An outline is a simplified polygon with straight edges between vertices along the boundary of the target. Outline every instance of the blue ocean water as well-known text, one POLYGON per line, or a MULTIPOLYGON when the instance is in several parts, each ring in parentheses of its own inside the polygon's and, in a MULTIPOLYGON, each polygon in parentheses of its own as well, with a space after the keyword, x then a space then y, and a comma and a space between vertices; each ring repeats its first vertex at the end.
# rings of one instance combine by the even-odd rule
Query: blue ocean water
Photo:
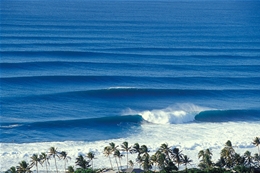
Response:
POLYGON ((15 142, 19 143, 49 141, 93 141, 120 138, 138 133, 144 123, 158 123, 158 129, 162 123, 160 119, 154 121, 158 110, 173 117, 165 116, 168 124, 183 123, 197 123, 199 127, 204 123, 243 122, 260 121, 260 1, 205 1, 145 0, 137 1, 115 0, 108 1, 102 0, 95 1, 89 0, 46 1, 32 0, 1 0, 1 49, 0 53, 1 91, 0 142, 15 142), (152 111, 153 121, 146 117, 144 111, 152 111), (187 119, 183 118, 180 122, 175 119, 180 114, 187 115, 187 119))

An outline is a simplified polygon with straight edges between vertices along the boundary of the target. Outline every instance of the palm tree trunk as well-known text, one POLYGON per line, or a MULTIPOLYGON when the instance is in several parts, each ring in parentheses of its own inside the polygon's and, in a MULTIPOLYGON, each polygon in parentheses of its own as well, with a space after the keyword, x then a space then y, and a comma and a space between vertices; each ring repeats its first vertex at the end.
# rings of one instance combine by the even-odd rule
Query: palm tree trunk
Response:
POLYGON ((109 157, 109 158, 112 170, 113 170, 113 167, 110 156, 109 157))
POLYGON ((92 171, 93 169, 94 171, 94 167, 93 164, 94 166, 93 159, 92 160, 92 171))
POLYGON ((260 156, 260 151, 259 146, 258 144, 258 150, 260 156))
POLYGON ((36 162, 36 166, 37 172, 38 173, 38 166, 36 162))
POLYGON ((48 169, 47 164, 45 161, 46 169, 47 173, 48 173, 48 169))
POLYGON ((56 157, 54 157, 56 169, 56 172, 58 173, 58 170, 56 162, 56 157))
POLYGON ((127 152, 127 170, 128 168, 128 150, 127 152))
POLYGON ((117 163, 118 173, 120 172, 118 164, 116 157, 115 156, 116 165, 117 163))
POLYGON ((120 166, 121 170, 122 168, 122 167, 120 158, 118 158, 120 166))
POLYGON ((66 171, 66 159, 65 162, 64 167, 65 165, 64 169, 65 167, 65 173, 66 171))

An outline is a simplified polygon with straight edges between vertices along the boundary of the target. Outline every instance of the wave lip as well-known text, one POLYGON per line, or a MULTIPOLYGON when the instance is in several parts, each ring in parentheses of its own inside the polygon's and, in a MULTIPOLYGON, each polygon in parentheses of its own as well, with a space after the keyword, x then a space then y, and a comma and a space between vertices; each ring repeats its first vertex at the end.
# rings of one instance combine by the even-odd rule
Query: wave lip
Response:
POLYGON ((182 110, 176 111, 178 110, 154 110, 150 111, 146 111, 142 112, 142 115, 143 119, 149 122, 160 124, 172 124, 174 123, 179 124, 187 122, 193 121, 195 116, 193 113, 188 113, 182 110))
POLYGON ((180 124, 194 121, 195 120, 195 116, 200 113, 200 112, 208 109, 209 108, 205 108, 192 104, 187 104, 189 103, 185 104, 179 104, 167 107, 168 108, 160 109, 149 110, 138 112, 130 109, 125 113, 128 114, 137 114, 141 116, 145 121, 156 124, 180 124))

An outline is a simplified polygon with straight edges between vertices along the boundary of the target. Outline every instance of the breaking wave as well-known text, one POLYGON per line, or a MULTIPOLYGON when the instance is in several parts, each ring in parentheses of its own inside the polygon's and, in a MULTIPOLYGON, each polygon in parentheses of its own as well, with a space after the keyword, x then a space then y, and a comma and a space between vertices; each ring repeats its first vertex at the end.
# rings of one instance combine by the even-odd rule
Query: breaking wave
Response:
POLYGON ((167 108, 162 109, 158 109, 142 111, 137 111, 129 109, 123 114, 137 114, 142 116, 142 118, 148 122, 158 124, 179 124, 184 123, 191 122, 195 120, 196 115, 203 111, 208 110, 210 109, 208 108, 202 107, 192 104, 178 104, 176 105, 167 107, 167 108))
POLYGON ((123 113, 126 115, 140 115, 146 121, 150 123, 159 124, 181 124, 191 122, 223 122, 234 121, 232 122, 239 121, 260 121, 260 110, 221 110, 210 108, 198 106, 193 104, 187 104, 189 103, 185 104, 179 104, 167 107, 168 108, 141 111, 137 111, 130 109, 127 110, 123 113))

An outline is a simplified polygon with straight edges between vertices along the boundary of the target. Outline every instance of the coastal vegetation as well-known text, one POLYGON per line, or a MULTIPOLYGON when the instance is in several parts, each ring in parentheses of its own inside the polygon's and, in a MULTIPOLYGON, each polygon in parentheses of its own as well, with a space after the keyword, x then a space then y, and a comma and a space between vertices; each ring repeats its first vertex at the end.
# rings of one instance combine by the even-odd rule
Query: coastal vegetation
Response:
POLYGON ((249 173, 260 172, 260 153, 259 148, 260 142, 260 138, 256 137, 252 142, 258 149, 258 153, 253 154, 247 150, 243 155, 236 153, 231 141, 228 140, 221 151, 219 159, 215 163, 212 159, 213 154, 211 150, 207 149, 199 151, 198 154, 199 163, 196 168, 189 168, 189 166, 193 161, 178 148, 170 146, 166 143, 163 143, 154 154, 151 154, 147 146, 136 143, 131 147, 125 140, 121 145, 117 145, 111 141, 108 146, 104 147, 103 153, 109 160, 111 168, 104 169, 96 168, 94 166, 95 152, 90 152, 85 155, 80 154, 75 161, 75 165, 66 167, 66 164, 71 158, 66 151, 60 151, 54 147, 49 148, 48 152, 39 154, 33 154, 29 163, 24 160, 18 163, 18 166, 13 166, 4 173, 29 173, 35 171, 38 173, 39 166, 45 167, 45 172, 50 172, 83 173, 96 173, 105 172, 109 170, 116 170, 112 172, 125 172, 129 173, 138 170, 137 172, 145 172, 150 173, 154 172, 167 173, 173 172, 188 173, 202 173, 206 172, 221 173, 229 173, 233 172, 242 173, 249 173), (136 154, 136 160, 128 160, 128 154, 136 154), (64 168, 58 168, 57 161, 64 161, 64 168), (121 161, 124 154, 126 157, 126 162, 122 164, 127 166, 122 167, 121 161), (49 164, 55 165, 55 170, 50 171, 49 164), (113 166, 112 159, 116 162, 116 167, 113 166), (135 169, 133 169, 135 165, 135 169))

